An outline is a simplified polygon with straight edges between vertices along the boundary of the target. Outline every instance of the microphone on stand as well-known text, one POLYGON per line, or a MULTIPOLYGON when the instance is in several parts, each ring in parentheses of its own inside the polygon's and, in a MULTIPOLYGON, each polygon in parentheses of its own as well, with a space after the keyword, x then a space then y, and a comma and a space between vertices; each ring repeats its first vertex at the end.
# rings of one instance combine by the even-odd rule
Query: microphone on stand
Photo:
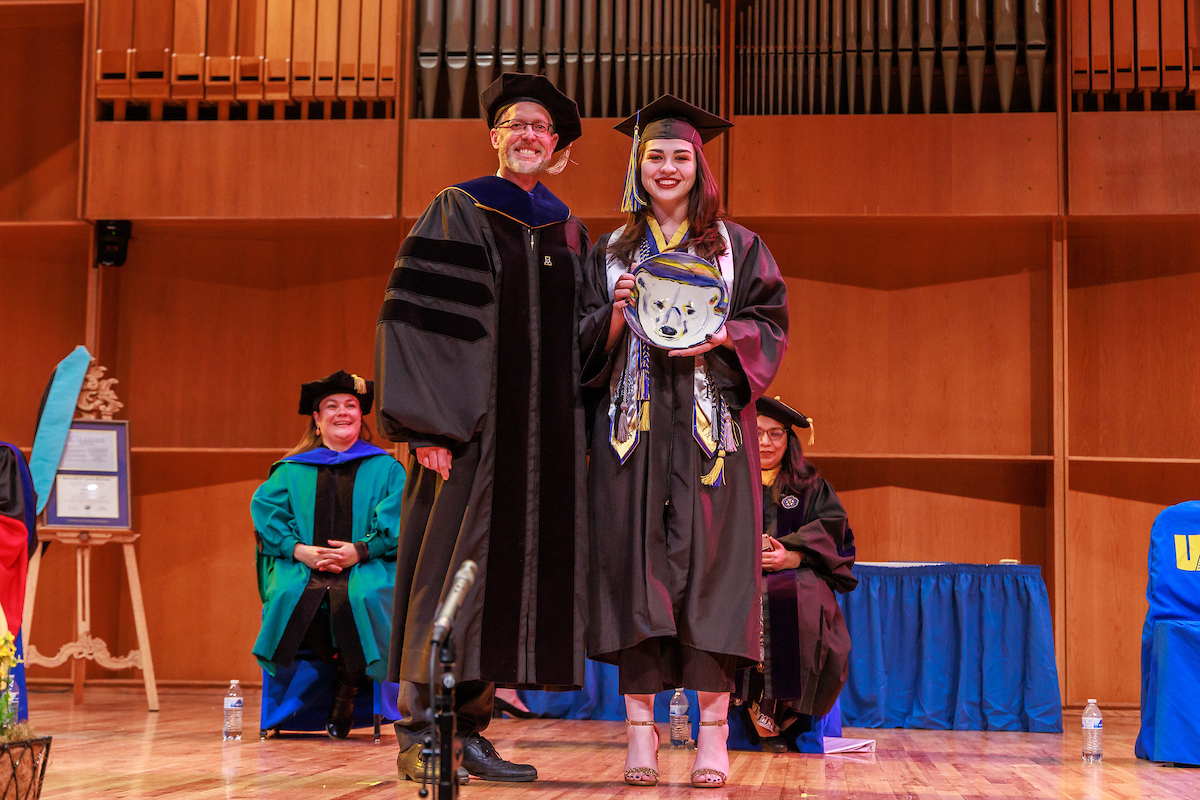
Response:
POLYGON ((469 560, 465 560, 456 573, 451 588, 443 602, 436 612, 431 640, 437 643, 443 643, 451 628, 458 611, 467 593, 473 584, 476 576, 477 568, 476 562, 469 560))

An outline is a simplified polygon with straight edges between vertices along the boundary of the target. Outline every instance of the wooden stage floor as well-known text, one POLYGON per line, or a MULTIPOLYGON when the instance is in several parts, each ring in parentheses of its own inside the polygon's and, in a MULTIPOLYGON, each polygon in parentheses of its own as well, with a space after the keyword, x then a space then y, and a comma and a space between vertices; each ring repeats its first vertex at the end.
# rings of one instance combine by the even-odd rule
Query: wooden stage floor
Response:
MULTIPOLYGON (((1135 712, 1107 712, 1103 765, 1081 764, 1078 713, 1069 715, 1066 735, 847 729, 846 736, 877 739, 875 754, 832 756, 732 753, 730 782, 723 790, 693 790, 686 784, 691 754, 665 751, 659 755, 664 781, 654 789, 627 787, 620 779, 624 754, 624 725, 618 722, 496 721, 487 733, 505 757, 537 765, 542 779, 530 784, 472 783, 461 790, 464 800, 548 800, 566 797, 677 797, 771 799, 822 798, 880 799, 951 798, 1200 798, 1200 770, 1174 769, 1134 759, 1135 712)), ((160 713, 147 713, 140 689, 89 688, 83 706, 72 707, 70 693, 49 693, 46 686, 30 693, 31 716, 38 732, 55 736, 43 794, 47 800, 114 798, 277 798, 281 800, 350 800, 417 797, 417 785, 395 779, 396 742, 389 729, 377 747, 368 728, 357 731, 347 741, 335 742, 322 735, 293 735, 261 742, 257 739, 259 691, 247 690, 246 736, 242 742, 221 742, 221 689, 162 689, 160 713)))

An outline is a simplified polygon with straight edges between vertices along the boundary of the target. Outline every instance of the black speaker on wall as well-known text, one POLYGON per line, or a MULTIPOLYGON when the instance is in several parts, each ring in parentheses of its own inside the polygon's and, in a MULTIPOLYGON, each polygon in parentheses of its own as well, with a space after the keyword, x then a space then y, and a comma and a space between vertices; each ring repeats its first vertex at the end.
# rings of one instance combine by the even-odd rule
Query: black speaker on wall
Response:
POLYGON ((96 249, 96 262, 98 266, 121 266, 126 262, 128 245, 131 233, 131 220, 98 220, 95 225, 96 249))

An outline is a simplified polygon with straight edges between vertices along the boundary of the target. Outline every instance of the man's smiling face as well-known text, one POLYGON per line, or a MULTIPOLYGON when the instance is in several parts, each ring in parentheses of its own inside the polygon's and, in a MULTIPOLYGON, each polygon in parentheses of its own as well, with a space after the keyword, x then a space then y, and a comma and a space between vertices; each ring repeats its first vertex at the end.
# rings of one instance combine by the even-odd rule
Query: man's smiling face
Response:
POLYGON ((505 109, 491 132, 491 144, 498 152, 501 174, 507 171, 515 174, 534 175, 542 172, 551 164, 558 137, 553 131, 552 119, 546 109, 534 102, 520 101, 505 109), (544 132, 538 132, 537 127, 544 127, 544 132))

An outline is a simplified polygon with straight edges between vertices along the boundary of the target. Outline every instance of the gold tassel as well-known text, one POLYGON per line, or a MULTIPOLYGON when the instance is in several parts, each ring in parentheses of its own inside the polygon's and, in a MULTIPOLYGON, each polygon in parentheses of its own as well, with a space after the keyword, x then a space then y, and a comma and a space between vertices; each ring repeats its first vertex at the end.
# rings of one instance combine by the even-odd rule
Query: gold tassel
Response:
POLYGON ((712 470, 702 477, 701 481, 703 485, 712 486, 719 485, 722 476, 726 451, 722 449, 719 451, 712 470))
POLYGON ((639 172, 640 166, 637 161, 638 150, 640 145, 640 110, 637 115, 629 158, 619 210, 628 213, 636 213, 645 207, 639 191, 640 181, 639 172))
POLYGON ((365 395, 367 390, 365 381, 366 380, 352 373, 351 377, 353 381, 355 394, 356 393, 360 395, 365 395))
POLYGON ((642 403, 638 419, 638 431, 650 431, 650 401, 647 400, 642 403))
POLYGON ((813 419, 805 417, 809 425, 810 433, 810 438, 808 444, 809 446, 814 445, 815 441, 815 424, 813 419))

